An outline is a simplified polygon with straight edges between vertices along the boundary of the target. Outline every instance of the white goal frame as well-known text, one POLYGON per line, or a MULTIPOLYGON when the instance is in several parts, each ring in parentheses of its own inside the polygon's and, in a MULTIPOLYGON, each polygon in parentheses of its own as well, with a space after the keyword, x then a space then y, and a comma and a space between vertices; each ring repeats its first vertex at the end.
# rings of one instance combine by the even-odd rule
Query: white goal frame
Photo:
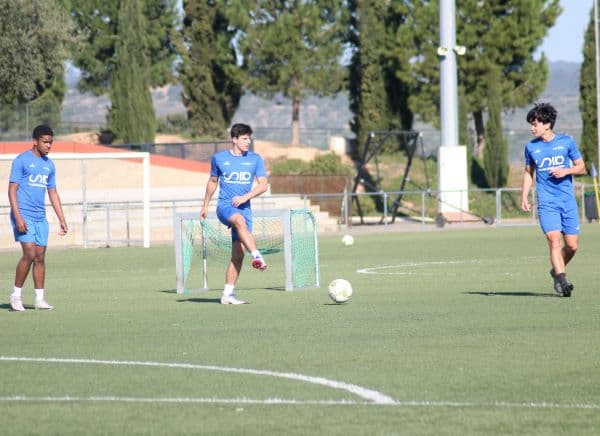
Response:
MULTIPOLYGON (((283 250, 285 282, 285 291, 295 291, 294 282, 293 257, 292 250, 292 230, 291 219, 292 211, 289 209, 258 209, 253 211, 253 218, 270 217, 276 217, 280 219, 283 224, 283 250)), ((199 213, 182 212, 174 214, 174 225, 173 230, 176 270, 176 293, 181 294, 188 292, 186 289, 183 253, 182 230, 182 225, 183 221, 200 220, 199 213)), ((308 212, 311 216, 313 220, 314 230, 313 238, 315 263, 314 268, 316 283, 309 288, 320 288, 320 278, 318 250, 318 239, 317 224, 312 213, 308 212)), ((203 267, 202 288, 197 289, 200 291, 208 291, 207 260, 203 252, 203 267)), ((213 212, 208 214, 207 219, 217 220, 216 214, 213 212)))
MULTIPOLYGON (((63 160, 80 160, 82 163, 82 201, 83 217, 87 216, 87 203, 86 160, 111 159, 141 159, 143 164, 143 248, 150 248, 150 152, 118 152, 96 153, 70 153, 54 152, 49 157, 52 161, 63 160)), ((19 154, 0 154, 0 161, 13 161, 19 154)), ((84 219, 83 226, 84 235, 83 240, 85 245, 87 238, 87 223, 84 219)))

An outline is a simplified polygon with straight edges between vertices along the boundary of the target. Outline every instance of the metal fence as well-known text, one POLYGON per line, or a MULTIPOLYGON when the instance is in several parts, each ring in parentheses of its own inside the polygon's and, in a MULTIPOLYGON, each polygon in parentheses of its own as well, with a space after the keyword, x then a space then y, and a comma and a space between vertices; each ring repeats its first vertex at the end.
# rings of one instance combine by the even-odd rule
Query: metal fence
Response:
MULTIPOLYGON (((313 210, 317 219, 319 233, 329 233, 353 231, 419 231, 440 229, 434 218, 439 205, 438 191, 402 191, 402 206, 398 209, 401 214, 390 216, 391 205, 401 192, 382 192, 373 193, 353 193, 294 195, 265 195, 253 200, 253 209, 306 208, 313 210), (364 201, 370 198, 371 206, 363 217, 355 215, 356 209, 352 205, 357 200, 364 201), (338 202, 340 212, 321 212, 319 202, 338 202)), ((66 203, 62 205, 70 228, 69 235, 62 237, 51 234, 49 245, 92 247, 134 246, 143 245, 143 201, 123 201, 118 202, 88 202, 85 206, 81 203, 66 203)), ((494 217, 492 227, 509 226, 538 225, 535 207, 529 215, 519 211, 521 192, 520 188, 501 188, 503 189, 469 190, 469 197, 484 196, 488 202, 478 201, 483 204, 475 212, 459 206, 459 212, 451 224, 468 227, 474 222, 483 222, 480 218, 485 215, 494 217)), ((173 219, 177 212, 199 212, 202 205, 202 199, 155 201, 150 202, 150 243, 173 243, 173 219)), ((5 224, 2 228, 10 230, 0 233, 0 249, 17 249, 10 229, 9 206, 0 206, 0 218, 5 224)), ((578 185, 576 189, 582 220, 588 219, 590 202, 585 200, 594 195, 592 185, 578 185)), ((58 223, 50 207, 47 215, 52 230, 58 228, 58 223)))

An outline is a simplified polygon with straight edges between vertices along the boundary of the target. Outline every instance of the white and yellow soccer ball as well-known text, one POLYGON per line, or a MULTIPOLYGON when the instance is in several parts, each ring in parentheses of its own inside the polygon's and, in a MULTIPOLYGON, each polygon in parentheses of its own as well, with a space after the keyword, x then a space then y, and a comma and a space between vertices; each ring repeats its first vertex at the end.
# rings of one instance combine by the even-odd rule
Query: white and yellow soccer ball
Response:
POLYGON ((349 300, 352 295, 353 291, 352 286, 347 280, 343 279, 335 279, 329 283, 328 288, 328 294, 332 301, 336 303, 343 303, 349 300))
POLYGON ((345 234, 342 238, 341 243, 346 246, 350 246, 354 244, 354 240, 353 236, 349 234, 345 234))

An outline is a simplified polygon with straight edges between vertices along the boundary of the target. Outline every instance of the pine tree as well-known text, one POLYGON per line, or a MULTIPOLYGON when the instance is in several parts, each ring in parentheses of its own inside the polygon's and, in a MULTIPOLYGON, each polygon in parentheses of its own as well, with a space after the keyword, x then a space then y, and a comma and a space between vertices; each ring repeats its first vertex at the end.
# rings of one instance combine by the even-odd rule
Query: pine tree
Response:
POLYGON ((584 162, 591 168, 592 162, 598 169, 598 144, 597 125, 598 119, 597 108, 596 57, 594 15, 592 10, 590 13, 590 20, 584 37, 583 60, 580 71, 580 95, 579 106, 582 117, 583 127, 580 144, 580 150, 583 156, 584 162))
MULTIPOLYGON (((476 155, 481 156, 484 148, 485 129, 483 115, 489 107, 486 81, 481 78, 486 76, 490 66, 501 66, 501 92, 504 108, 522 107, 534 100, 544 90, 548 77, 548 68, 544 55, 538 61, 534 57, 534 53, 562 10, 558 0, 512 0, 496 1, 464 0, 456 3, 456 43, 466 47, 465 56, 457 56, 459 85, 464 86, 469 111, 473 117, 477 138, 476 155)), ((396 55, 401 62, 398 74, 411 88, 410 107, 423 121, 437 124, 439 115, 439 62, 437 51, 439 44, 439 2, 431 0, 399 2, 399 7, 407 9, 405 25, 398 27, 396 55)))
POLYGON ((501 91, 501 75, 499 69, 490 67, 486 76, 486 80, 488 91, 487 103, 488 105, 488 117, 486 127, 486 147, 484 151, 483 160, 484 171, 488 186, 492 188, 500 188, 506 186, 509 171, 508 156, 508 143, 506 139, 503 135, 502 124, 502 109, 503 105, 501 91))
POLYGON ((233 45, 235 32, 231 30, 229 23, 216 1, 206 1, 184 0, 183 5, 184 10, 183 35, 185 50, 182 56, 182 63, 180 69, 180 80, 183 87, 183 102, 187 109, 187 116, 193 131, 198 136, 223 137, 239 104, 242 93, 242 88, 239 68, 236 64, 236 57, 233 45))
POLYGON ((148 143, 153 143, 156 131, 156 122, 150 90, 150 70, 146 55, 147 51, 145 35, 147 26, 141 7, 142 0, 128 0, 122 2, 119 14, 118 43, 116 47, 114 73, 111 78, 110 96, 112 105, 109 114, 109 127, 120 141, 131 144, 148 143))
MULTIPOLYGON (((81 70, 81 79, 78 86, 83 91, 88 91, 102 96, 110 87, 111 77, 114 71, 116 46, 118 41, 117 35, 120 23, 119 18, 120 5, 127 0, 71 0, 70 12, 78 33, 83 40, 74 53, 73 64, 81 70)), ((181 44, 177 27, 178 23, 177 0, 140 0, 140 6, 146 21, 146 33, 143 35, 149 61, 151 87, 163 86, 174 81, 174 64, 181 44)))
POLYGON ((332 95, 340 91, 344 84, 346 72, 340 63, 343 50, 342 41, 347 21, 345 17, 346 9, 342 0, 295 0, 283 2, 268 2, 257 0, 232 0, 228 2, 228 15, 234 25, 240 29, 238 47, 243 58, 245 74, 245 84, 248 90, 264 97, 271 98, 277 94, 290 99, 292 106, 292 117, 291 122, 292 144, 299 145, 300 109, 302 100, 309 95, 324 96, 332 95))

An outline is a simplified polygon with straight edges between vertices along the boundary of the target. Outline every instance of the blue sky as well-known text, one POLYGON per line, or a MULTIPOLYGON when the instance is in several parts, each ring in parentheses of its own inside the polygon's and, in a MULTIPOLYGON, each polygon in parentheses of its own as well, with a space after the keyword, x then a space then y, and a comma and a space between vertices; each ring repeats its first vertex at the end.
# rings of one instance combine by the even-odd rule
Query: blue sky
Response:
POLYGON ((587 27, 589 19, 589 15, 595 0, 560 0, 563 12, 558 18, 554 27, 550 29, 548 35, 542 44, 541 49, 550 61, 565 61, 582 63, 583 59, 582 50, 585 31, 587 27))

